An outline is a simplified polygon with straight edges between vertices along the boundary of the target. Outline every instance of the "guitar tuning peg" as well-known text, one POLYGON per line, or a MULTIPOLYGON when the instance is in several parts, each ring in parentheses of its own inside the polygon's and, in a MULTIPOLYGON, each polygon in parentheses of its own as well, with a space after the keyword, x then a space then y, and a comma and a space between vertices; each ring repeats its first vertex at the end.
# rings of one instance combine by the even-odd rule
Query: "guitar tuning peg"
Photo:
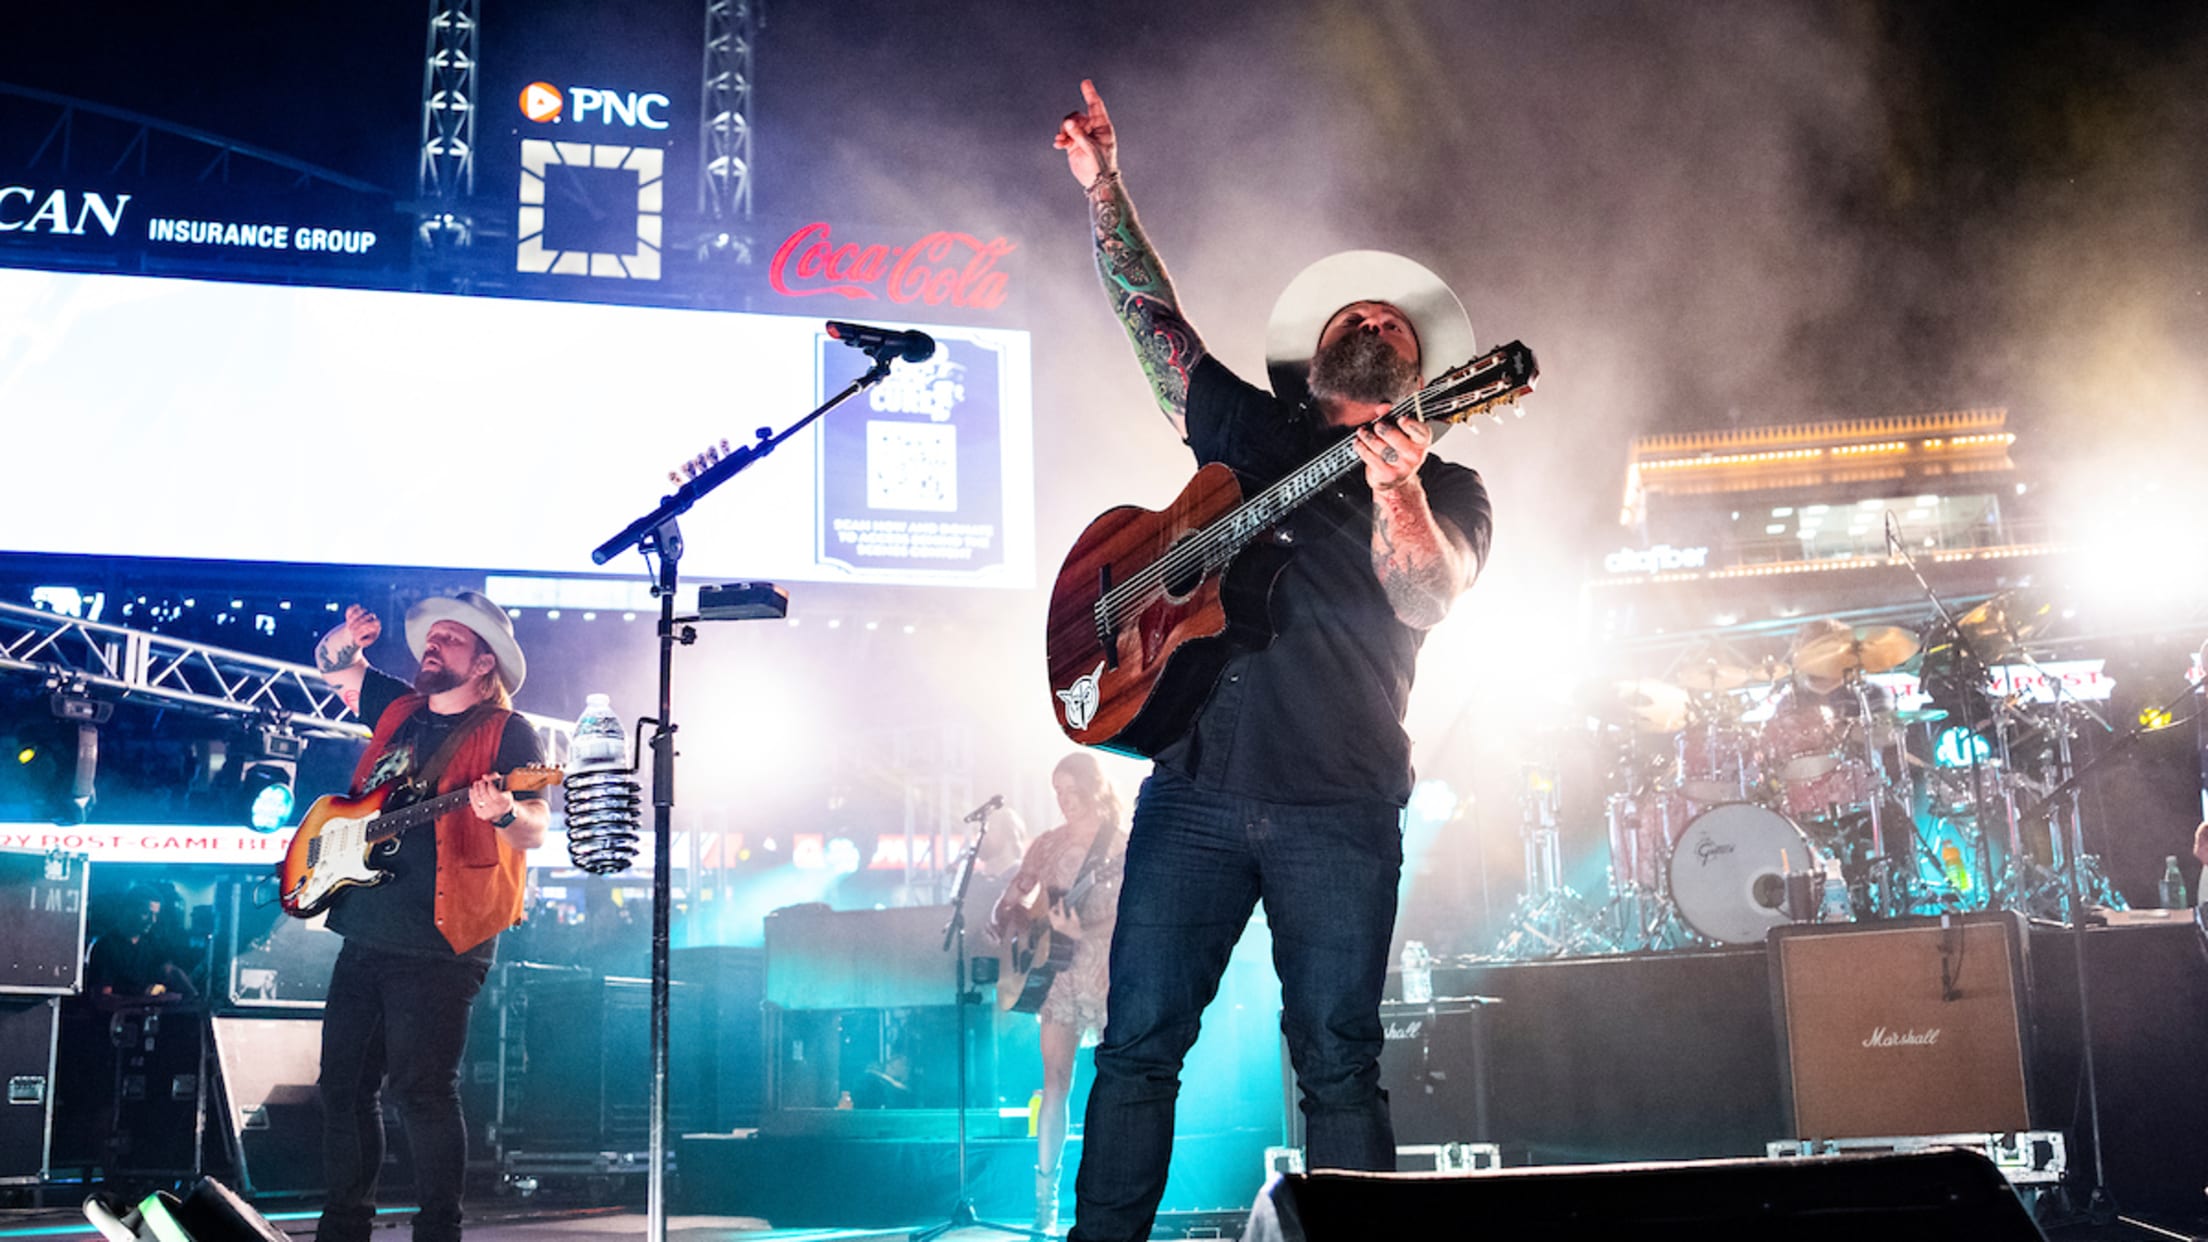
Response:
POLYGON ((719 442, 719 450, 725 454, 731 451, 730 443, 726 438, 722 438, 719 442))
POLYGON ((722 449, 718 447, 710 447, 707 451, 706 456, 709 461, 716 464, 722 460, 722 449))
POLYGON ((1521 419, 1526 416, 1526 409, 1521 403, 1513 402, 1510 405, 1514 417, 1521 419))
POLYGON ((678 484, 684 481, 678 471, 670 470, 668 474, 669 483, 678 484))

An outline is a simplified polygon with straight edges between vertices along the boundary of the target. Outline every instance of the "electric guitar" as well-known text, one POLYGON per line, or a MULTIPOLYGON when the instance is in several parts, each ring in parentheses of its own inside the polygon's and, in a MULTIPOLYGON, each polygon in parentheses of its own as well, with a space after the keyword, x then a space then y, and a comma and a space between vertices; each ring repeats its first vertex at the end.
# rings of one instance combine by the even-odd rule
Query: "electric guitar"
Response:
MULTIPOLYGON (((347 887, 376 885, 388 878, 390 872, 373 864, 373 850, 407 830, 436 820, 440 815, 467 804, 470 790, 465 787, 387 812, 383 806, 406 783, 394 781, 355 798, 332 794, 321 797, 308 809, 277 867, 279 901, 286 914, 309 919, 326 908, 337 893, 347 887)), ((500 787, 512 792, 533 791, 562 783, 564 773, 557 767, 531 765, 499 777, 500 787)))
MULTIPOLYGON (((1166 509, 1119 506, 1097 517, 1077 539, 1058 574, 1047 613, 1046 654, 1057 719, 1074 743, 1148 758, 1186 732, 1232 655, 1265 647, 1275 634, 1269 614, 1269 594, 1289 552, 1280 540, 1262 539, 1293 511, 1361 463, 1352 438, 1346 437, 1247 501, 1236 475, 1222 463, 1204 466, 1166 509)), ((1533 354, 1520 342, 1511 342, 1445 373, 1394 406, 1386 417, 1453 423, 1496 412, 1534 389, 1539 373, 1533 354)))

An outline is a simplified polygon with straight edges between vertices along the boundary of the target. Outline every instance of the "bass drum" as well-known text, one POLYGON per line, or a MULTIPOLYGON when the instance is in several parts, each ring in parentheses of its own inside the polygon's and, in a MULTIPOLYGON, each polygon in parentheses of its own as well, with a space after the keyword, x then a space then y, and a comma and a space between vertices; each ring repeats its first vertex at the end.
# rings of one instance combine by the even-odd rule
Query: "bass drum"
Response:
POLYGON ((1762 943, 1768 929, 1798 920, 1787 908, 1788 876, 1821 872, 1823 854, 1792 821, 1774 811, 1753 803, 1729 803, 1710 809, 1689 822, 1673 850, 1669 871, 1669 888, 1674 905, 1690 929, 1724 945, 1762 943))

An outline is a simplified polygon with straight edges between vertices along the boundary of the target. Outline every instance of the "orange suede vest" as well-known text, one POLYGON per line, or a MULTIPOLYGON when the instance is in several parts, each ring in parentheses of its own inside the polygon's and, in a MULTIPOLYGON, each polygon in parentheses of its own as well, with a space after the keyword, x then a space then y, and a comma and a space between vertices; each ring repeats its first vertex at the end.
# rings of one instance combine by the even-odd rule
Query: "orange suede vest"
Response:
MULTIPOLYGON (((434 915, 437 928, 458 955, 522 921, 525 907, 525 854, 512 848, 491 824, 475 815, 465 803, 436 819, 437 864, 434 915)), ((493 710, 463 738, 439 780, 435 793, 453 792, 492 772, 510 712, 493 710)), ((396 700, 379 718, 372 739, 352 778, 355 797, 400 727, 427 703, 423 695, 410 693, 396 700)))

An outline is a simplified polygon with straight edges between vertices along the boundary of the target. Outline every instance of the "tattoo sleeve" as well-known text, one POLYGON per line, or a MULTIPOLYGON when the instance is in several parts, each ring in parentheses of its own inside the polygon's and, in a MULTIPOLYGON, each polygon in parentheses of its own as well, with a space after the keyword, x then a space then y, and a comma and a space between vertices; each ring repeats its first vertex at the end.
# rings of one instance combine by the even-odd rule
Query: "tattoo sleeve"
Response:
POLYGON ((317 645, 315 653, 317 670, 323 673, 335 672, 353 665, 360 658, 360 648, 351 638, 347 627, 341 624, 323 637, 317 645))
POLYGON ((1117 172, 1104 175, 1088 190, 1097 267, 1113 309, 1134 346, 1138 360, 1162 410, 1184 436, 1189 375, 1205 351, 1200 340, 1183 315, 1164 266, 1140 226, 1117 172))
POLYGON ((1469 584, 1474 562, 1462 536, 1432 513, 1422 488, 1415 478, 1400 486, 1376 492, 1372 549, 1373 567, 1396 617, 1412 627, 1425 630, 1441 622, 1457 595, 1469 584))

